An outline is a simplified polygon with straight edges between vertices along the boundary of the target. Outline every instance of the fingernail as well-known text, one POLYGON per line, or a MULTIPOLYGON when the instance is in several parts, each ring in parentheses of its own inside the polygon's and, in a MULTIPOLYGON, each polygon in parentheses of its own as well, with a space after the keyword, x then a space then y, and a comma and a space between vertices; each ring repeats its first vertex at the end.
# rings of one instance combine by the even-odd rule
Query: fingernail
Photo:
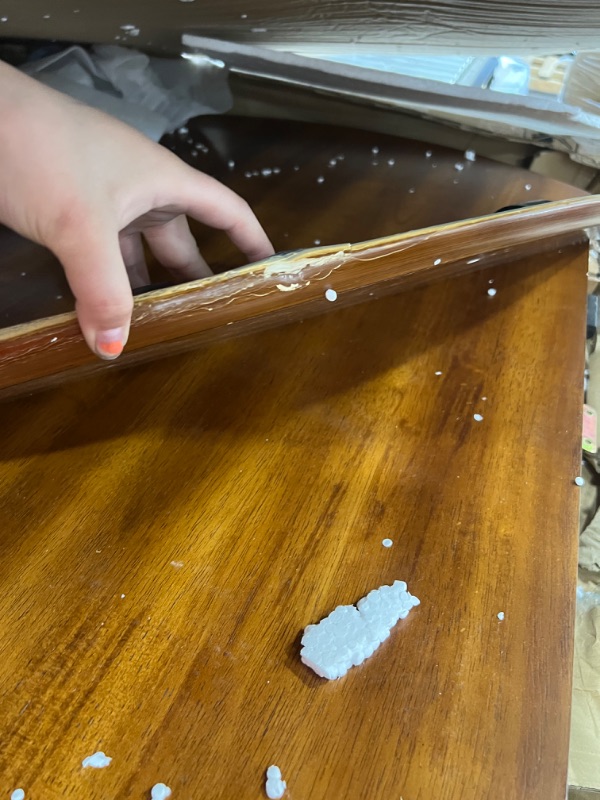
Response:
POLYGON ((115 359, 121 354, 125 345, 126 334, 123 328, 111 329, 98 332, 96 338, 96 349, 99 356, 105 359, 115 359))

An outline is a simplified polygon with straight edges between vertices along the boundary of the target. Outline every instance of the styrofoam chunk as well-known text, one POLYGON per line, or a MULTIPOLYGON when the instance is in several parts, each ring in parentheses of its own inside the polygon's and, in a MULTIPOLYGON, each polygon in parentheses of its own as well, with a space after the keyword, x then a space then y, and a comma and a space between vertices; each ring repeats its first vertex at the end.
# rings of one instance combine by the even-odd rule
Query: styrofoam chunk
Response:
POLYGON ((151 800, 167 800, 171 797, 172 793, 171 789, 163 783, 157 783, 152 787, 151 792, 151 800))
POLYGON ((112 758, 108 756, 107 757, 103 751, 99 751, 83 759, 82 764, 82 768, 92 768, 99 769, 104 768, 110 765, 112 758))
POLYGON ((282 775, 280 769, 274 765, 268 767, 266 774, 266 780, 265 791, 270 800, 277 800, 282 797, 286 790, 287 786, 286 782, 282 780, 282 775))
POLYGON ((392 586, 383 586, 371 592, 354 606, 339 606, 317 625, 310 625, 305 629, 302 641, 301 660, 319 675, 330 680, 342 677, 353 666, 357 666, 370 656, 389 636, 391 630, 399 619, 405 618, 413 607, 421 602, 409 593, 405 582, 396 580, 392 586))

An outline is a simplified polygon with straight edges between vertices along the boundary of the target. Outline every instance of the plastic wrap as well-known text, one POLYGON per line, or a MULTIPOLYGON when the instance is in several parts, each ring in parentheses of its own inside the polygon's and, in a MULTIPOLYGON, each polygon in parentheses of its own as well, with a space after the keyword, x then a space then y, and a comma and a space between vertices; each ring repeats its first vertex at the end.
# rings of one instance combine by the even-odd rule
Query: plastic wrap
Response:
POLYGON ((185 59, 155 59, 135 50, 116 46, 96 46, 89 52, 81 47, 73 46, 57 54, 27 64, 21 69, 37 79, 89 105, 111 114, 141 131, 154 140, 158 140, 167 132, 174 130, 193 116, 227 111, 231 108, 232 100, 223 63, 209 58, 199 58, 193 63, 185 59))

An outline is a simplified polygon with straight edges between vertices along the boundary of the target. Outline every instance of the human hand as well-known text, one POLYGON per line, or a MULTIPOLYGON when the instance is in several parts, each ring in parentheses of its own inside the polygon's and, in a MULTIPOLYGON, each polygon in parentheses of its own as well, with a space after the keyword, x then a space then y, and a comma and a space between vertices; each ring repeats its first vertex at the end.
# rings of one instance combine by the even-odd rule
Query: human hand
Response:
POLYGON ((74 295, 80 328, 89 347, 102 358, 117 358, 127 342, 133 304, 130 280, 137 285, 149 282, 143 253, 142 236, 159 262, 185 281, 211 274, 189 230, 186 214, 214 228, 224 230, 251 262, 273 255, 272 245, 246 202, 219 182, 185 164, 170 152, 118 120, 74 101, 0 62, 0 221, 24 236, 49 248, 61 262, 74 295))

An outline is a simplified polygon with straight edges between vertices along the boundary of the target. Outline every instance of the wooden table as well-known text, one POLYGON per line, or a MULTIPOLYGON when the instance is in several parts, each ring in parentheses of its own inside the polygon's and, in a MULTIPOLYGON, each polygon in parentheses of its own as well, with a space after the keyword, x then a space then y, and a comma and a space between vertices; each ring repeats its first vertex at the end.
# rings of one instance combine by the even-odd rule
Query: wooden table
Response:
MULTIPOLYGON (((151 786, 162 780, 179 799, 261 798, 265 767, 278 763, 294 800, 521 800, 563 800, 566 782, 577 542, 578 473, 587 257, 584 247, 575 247, 370 302, 275 330, 212 346, 197 353, 110 374, 2 405, 1 491, 0 772, 3 793, 22 785, 29 800, 148 798, 151 786), (299 661, 299 636, 306 625, 392 580, 403 579, 422 602, 369 661, 337 682, 319 679, 299 661), (101 749, 114 759, 108 769, 81 770, 81 760, 101 749)), ((510 202, 578 194, 569 187, 484 160, 455 171, 460 154, 408 143, 369 134, 297 125, 223 120, 203 123, 211 154, 192 157, 247 195, 280 248, 364 238, 493 210, 510 202), (245 179, 244 171, 277 166, 282 174, 245 179), (337 150, 347 157, 336 168, 326 166, 337 150)), ((234 256, 217 236, 203 232, 204 253, 228 267, 234 256)))

